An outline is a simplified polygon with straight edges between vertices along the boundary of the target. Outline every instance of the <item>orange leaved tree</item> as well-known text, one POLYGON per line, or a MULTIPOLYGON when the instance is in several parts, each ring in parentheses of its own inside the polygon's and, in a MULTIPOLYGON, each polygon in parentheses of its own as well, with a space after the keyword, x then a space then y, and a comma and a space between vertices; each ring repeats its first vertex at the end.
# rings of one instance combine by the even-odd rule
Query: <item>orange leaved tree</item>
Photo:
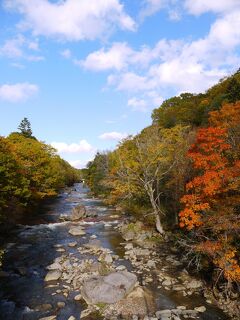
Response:
POLYGON ((196 173, 195 177, 186 185, 186 193, 182 198, 183 210, 179 213, 180 223, 180 227, 185 228, 190 231, 195 235, 195 250, 201 252, 210 257, 212 261, 221 271, 229 281, 240 281, 240 267, 238 261, 238 250, 240 223, 239 213, 240 201, 240 165, 239 154, 236 148, 236 140, 237 134, 233 140, 233 135, 238 129, 240 122, 237 116, 239 113, 239 104, 223 106, 221 110, 210 114, 210 124, 216 125, 206 128, 202 128, 198 130, 195 143, 190 149, 187 156, 192 160, 196 173))

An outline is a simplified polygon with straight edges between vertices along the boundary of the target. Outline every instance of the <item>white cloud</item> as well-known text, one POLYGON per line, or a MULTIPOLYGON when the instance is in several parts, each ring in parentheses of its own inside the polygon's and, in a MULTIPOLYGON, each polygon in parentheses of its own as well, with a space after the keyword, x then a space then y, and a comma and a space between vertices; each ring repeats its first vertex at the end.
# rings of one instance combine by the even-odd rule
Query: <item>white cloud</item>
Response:
POLYGON ((144 112, 147 111, 147 107, 148 105, 146 101, 142 99, 139 99, 135 97, 134 97, 130 99, 129 98, 127 105, 128 103, 128 106, 132 107, 133 110, 144 112))
POLYGON ((39 51, 39 44, 37 40, 35 41, 30 41, 28 45, 28 47, 30 50, 39 51))
POLYGON ((172 41, 160 40, 153 49, 147 46, 142 46, 138 51, 131 48, 127 43, 123 42, 118 42, 114 43, 109 49, 103 48, 97 51, 91 53, 83 60, 76 60, 75 63, 87 69, 95 71, 99 71, 112 70, 120 71, 127 68, 130 65, 136 66, 142 69, 148 67, 149 63, 154 60, 163 58, 173 53, 176 49, 182 45, 182 41, 172 41))
POLYGON ((23 19, 20 25, 21 29, 32 29, 34 34, 61 38, 62 39, 73 41, 82 40, 93 40, 97 38, 100 38, 110 32, 114 27, 118 27, 122 29, 134 31, 135 27, 135 23, 131 17, 125 13, 123 5, 117 0, 93 0, 89 1, 83 0, 68 0, 55 2, 51 2, 47 0, 4 0, 5 9, 14 10, 23 15, 23 19))
POLYGON ((155 85, 161 87, 167 86, 177 88, 175 90, 196 92, 203 91, 227 74, 236 68, 236 61, 240 59, 235 55, 235 51, 240 45, 240 10, 236 11, 237 12, 228 13, 221 17, 217 18, 215 22, 213 23, 207 36, 204 38, 191 42, 187 42, 176 50, 171 57, 166 57, 159 63, 153 64, 148 73, 149 80, 150 79, 157 84, 155 85))
POLYGON ((100 139, 105 140, 115 140, 119 141, 127 137, 128 135, 126 133, 114 132, 106 132, 108 133, 104 133, 99 136, 100 139))
POLYGON ((225 13, 239 9, 240 9, 240 1, 238 0, 210 0, 212 1, 206 0, 185 0, 185 7, 188 11, 190 13, 195 15, 199 15, 204 13, 206 12, 225 13))
POLYGON ((70 49, 66 49, 62 51, 61 54, 64 58, 69 59, 72 57, 72 54, 70 49))
POLYGON ((85 161, 81 160, 73 160, 71 161, 67 161, 69 162, 71 166, 75 167, 77 169, 81 169, 85 167, 86 167, 86 165, 90 160, 85 161))
POLYGON ((133 109, 134 111, 147 112, 151 111, 152 109, 161 105, 163 101, 163 98, 159 94, 157 91, 151 90, 153 91, 148 91, 144 92, 137 97, 132 97, 132 98, 128 100, 127 105, 133 109))
POLYGON ((154 14, 165 7, 168 1, 169 0, 144 0, 142 8, 140 12, 140 18, 143 19, 154 14))
POLYGON ((148 106, 152 103, 156 106, 169 91, 177 93, 185 91, 197 93, 205 90, 214 84, 221 78, 234 71, 239 63, 240 58, 237 50, 240 45, 240 9, 232 11, 226 9, 226 11, 217 17, 211 26, 208 33, 205 37, 192 41, 182 40, 174 41, 162 39, 153 48, 147 47, 142 47, 137 51, 128 46, 129 56, 124 58, 124 68, 108 76, 107 80, 108 86, 113 86, 118 90, 139 94, 136 100, 130 101, 130 104, 138 105, 144 105, 144 101, 148 106), (155 98, 153 96, 151 100, 150 92, 154 92, 155 98))
POLYGON ((169 19, 173 21, 177 21, 181 20, 181 14, 180 10, 174 9, 173 10, 169 10, 169 19))
POLYGON ((22 34, 18 34, 15 38, 9 39, 6 40, 0 48, 0 56, 1 56, 16 60, 17 59, 22 59, 30 61, 40 61, 44 60, 44 57, 39 55, 34 55, 32 54, 33 50, 35 52, 40 50, 38 40, 29 40, 25 38, 22 34))
POLYGON ((156 86, 167 86, 171 87, 176 88, 177 91, 184 91, 197 93, 203 91, 213 84, 215 84, 218 79, 224 77, 227 72, 216 69, 206 70, 202 64, 195 61, 184 61, 183 57, 180 57, 180 59, 175 59, 164 63, 159 65, 153 66, 151 69, 151 75, 155 80, 156 86))
POLYGON ((182 14, 187 13, 193 15, 200 15, 209 12, 224 14, 236 11, 234 10, 239 10, 240 6, 240 0, 142 0, 142 7, 139 15, 142 20, 148 17, 153 15, 161 10, 167 10, 170 20, 180 20, 182 14))
POLYGON ((90 152, 94 151, 94 149, 86 140, 82 140, 78 143, 74 143, 68 144, 64 142, 52 142, 51 145, 60 153, 75 153, 90 152))
POLYGON ((9 58, 18 58, 23 56, 23 46, 25 43, 25 38, 21 35, 19 35, 15 38, 6 40, 4 44, 0 48, 0 54, 9 58))
MULTIPOLYGON (((143 91, 147 90, 147 89, 152 87, 152 83, 147 81, 149 80, 146 78, 148 77, 139 75, 133 72, 126 72, 117 77, 111 80, 117 82, 117 90, 124 91, 134 92, 143 91)), ((114 83, 113 81, 111 84, 114 83)))
POLYGON ((151 102, 151 106, 155 108, 156 107, 160 106, 162 103, 164 99, 163 98, 157 91, 148 91, 150 92, 146 92, 148 93, 146 94, 148 98, 149 98, 151 102))
POLYGON ((79 64, 85 68, 91 70, 100 71, 112 69, 120 70, 127 66, 129 62, 127 62, 129 57, 132 53, 132 49, 125 43, 114 43, 111 48, 107 51, 103 48, 88 55, 85 60, 81 61, 79 61, 79 64))
POLYGON ((169 19, 173 21, 177 21, 181 19, 181 5, 184 0, 143 0, 141 9, 139 15, 140 20, 143 20, 148 17, 153 15, 159 11, 162 10, 166 10, 168 14, 169 19))
POLYGON ((212 26, 207 40, 208 40, 210 45, 213 46, 214 42, 217 48, 221 47, 220 48, 225 51, 231 49, 232 49, 240 44, 240 2, 239 5, 239 10, 228 14, 223 17, 218 19, 212 26))
POLYGON ((38 86, 34 84, 26 83, 18 83, 16 84, 4 84, 0 86, 0 99, 6 101, 15 103, 27 100, 29 98, 38 92, 39 90, 38 86))

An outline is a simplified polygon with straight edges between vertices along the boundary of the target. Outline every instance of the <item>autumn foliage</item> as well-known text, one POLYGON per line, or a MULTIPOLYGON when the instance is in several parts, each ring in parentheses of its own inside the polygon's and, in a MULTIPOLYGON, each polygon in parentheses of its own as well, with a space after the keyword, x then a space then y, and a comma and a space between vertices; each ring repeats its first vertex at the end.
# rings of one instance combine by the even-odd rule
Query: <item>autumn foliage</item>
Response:
POLYGON ((192 161, 196 174, 194 178, 186 184, 186 194, 182 197, 181 201, 183 208, 179 214, 180 222, 180 227, 185 228, 190 231, 197 229, 196 233, 200 242, 196 244, 196 250, 204 253, 211 257, 214 264, 220 268, 227 279, 233 281, 240 281, 240 267, 238 261, 238 255, 236 245, 240 227, 239 211, 240 197, 239 189, 240 185, 240 164, 238 148, 236 148, 236 142, 239 136, 240 114, 240 103, 224 105, 219 111, 211 112, 209 122, 214 126, 198 129, 196 136, 196 140, 190 149, 187 155, 192 161), (203 238, 207 239, 202 243, 203 238))
POLYGON ((33 204, 39 203, 42 199, 56 195, 59 189, 65 186, 73 183, 78 180, 79 176, 77 170, 73 168, 56 154, 56 150, 44 143, 39 141, 34 137, 22 133, 15 132, 6 137, 0 137, 0 218, 11 220, 12 216, 17 212, 23 212, 28 207, 33 204))
POLYGON ((177 240, 189 254, 193 254, 191 261, 196 261, 197 267, 212 272, 219 271, 221 280, 236 284, 240 279, 239 259, 240 249, 240 134, 240 70, 236 74, 224 79, 204 93, 196 94, 184 93, 164 101, 160 107, 155 109, 152 114, 152 124, 135 136, 131 136, 120 142, 115 150, 109 152, 97 153, 95 159, 89 163, 85 173, 85 178, 93 193, 104 197, 109 204, 116 204, 132 215, 150 225, 164 235, 170 231, 177 234, 177 240), (155 212, 155 221, 159 217, 161 224, 161 230, 155 227, 154 219, 155 212))

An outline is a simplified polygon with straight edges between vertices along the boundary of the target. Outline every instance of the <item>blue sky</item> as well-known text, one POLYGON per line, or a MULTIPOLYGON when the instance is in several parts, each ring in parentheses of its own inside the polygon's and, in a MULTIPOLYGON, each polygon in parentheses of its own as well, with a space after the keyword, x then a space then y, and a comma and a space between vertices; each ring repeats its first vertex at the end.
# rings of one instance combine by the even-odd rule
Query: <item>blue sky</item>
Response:
POLYGON ((26 117, 30 120, 35 137, 52 145, 57 149, 61 156, 77 167, 81 167, 92 158, 97 150, 108 150, 114 148, 120 139, 130 134, 135 134, 151 123, 151 111, 160 105, 163 100, 186 91, 198 93, 205 90, 222 78, 238 69, 240 64, 240 0, 68 0, 56 1, 44 0, 1 0, 0 11, 0 135, 5 136, 16 129, 21 120, 26 117))

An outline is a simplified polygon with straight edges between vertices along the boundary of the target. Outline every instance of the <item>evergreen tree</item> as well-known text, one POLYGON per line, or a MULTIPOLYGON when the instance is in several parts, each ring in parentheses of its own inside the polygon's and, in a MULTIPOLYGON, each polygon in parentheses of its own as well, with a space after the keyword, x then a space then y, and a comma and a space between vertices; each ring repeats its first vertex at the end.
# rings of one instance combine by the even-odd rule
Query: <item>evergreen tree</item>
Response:
POLYGON ((19 131, 20 129, 21 134, 28 138, 32 137, 32 131, 30 121, 25 117, 21 122, 19 126, 18 127, 19 131))
POLYGON ((230 103, 234 103, 239 100, 240 100, 240 82, 234 78, 230 80, 227 90, 227 96, 228 100, 230 103))

